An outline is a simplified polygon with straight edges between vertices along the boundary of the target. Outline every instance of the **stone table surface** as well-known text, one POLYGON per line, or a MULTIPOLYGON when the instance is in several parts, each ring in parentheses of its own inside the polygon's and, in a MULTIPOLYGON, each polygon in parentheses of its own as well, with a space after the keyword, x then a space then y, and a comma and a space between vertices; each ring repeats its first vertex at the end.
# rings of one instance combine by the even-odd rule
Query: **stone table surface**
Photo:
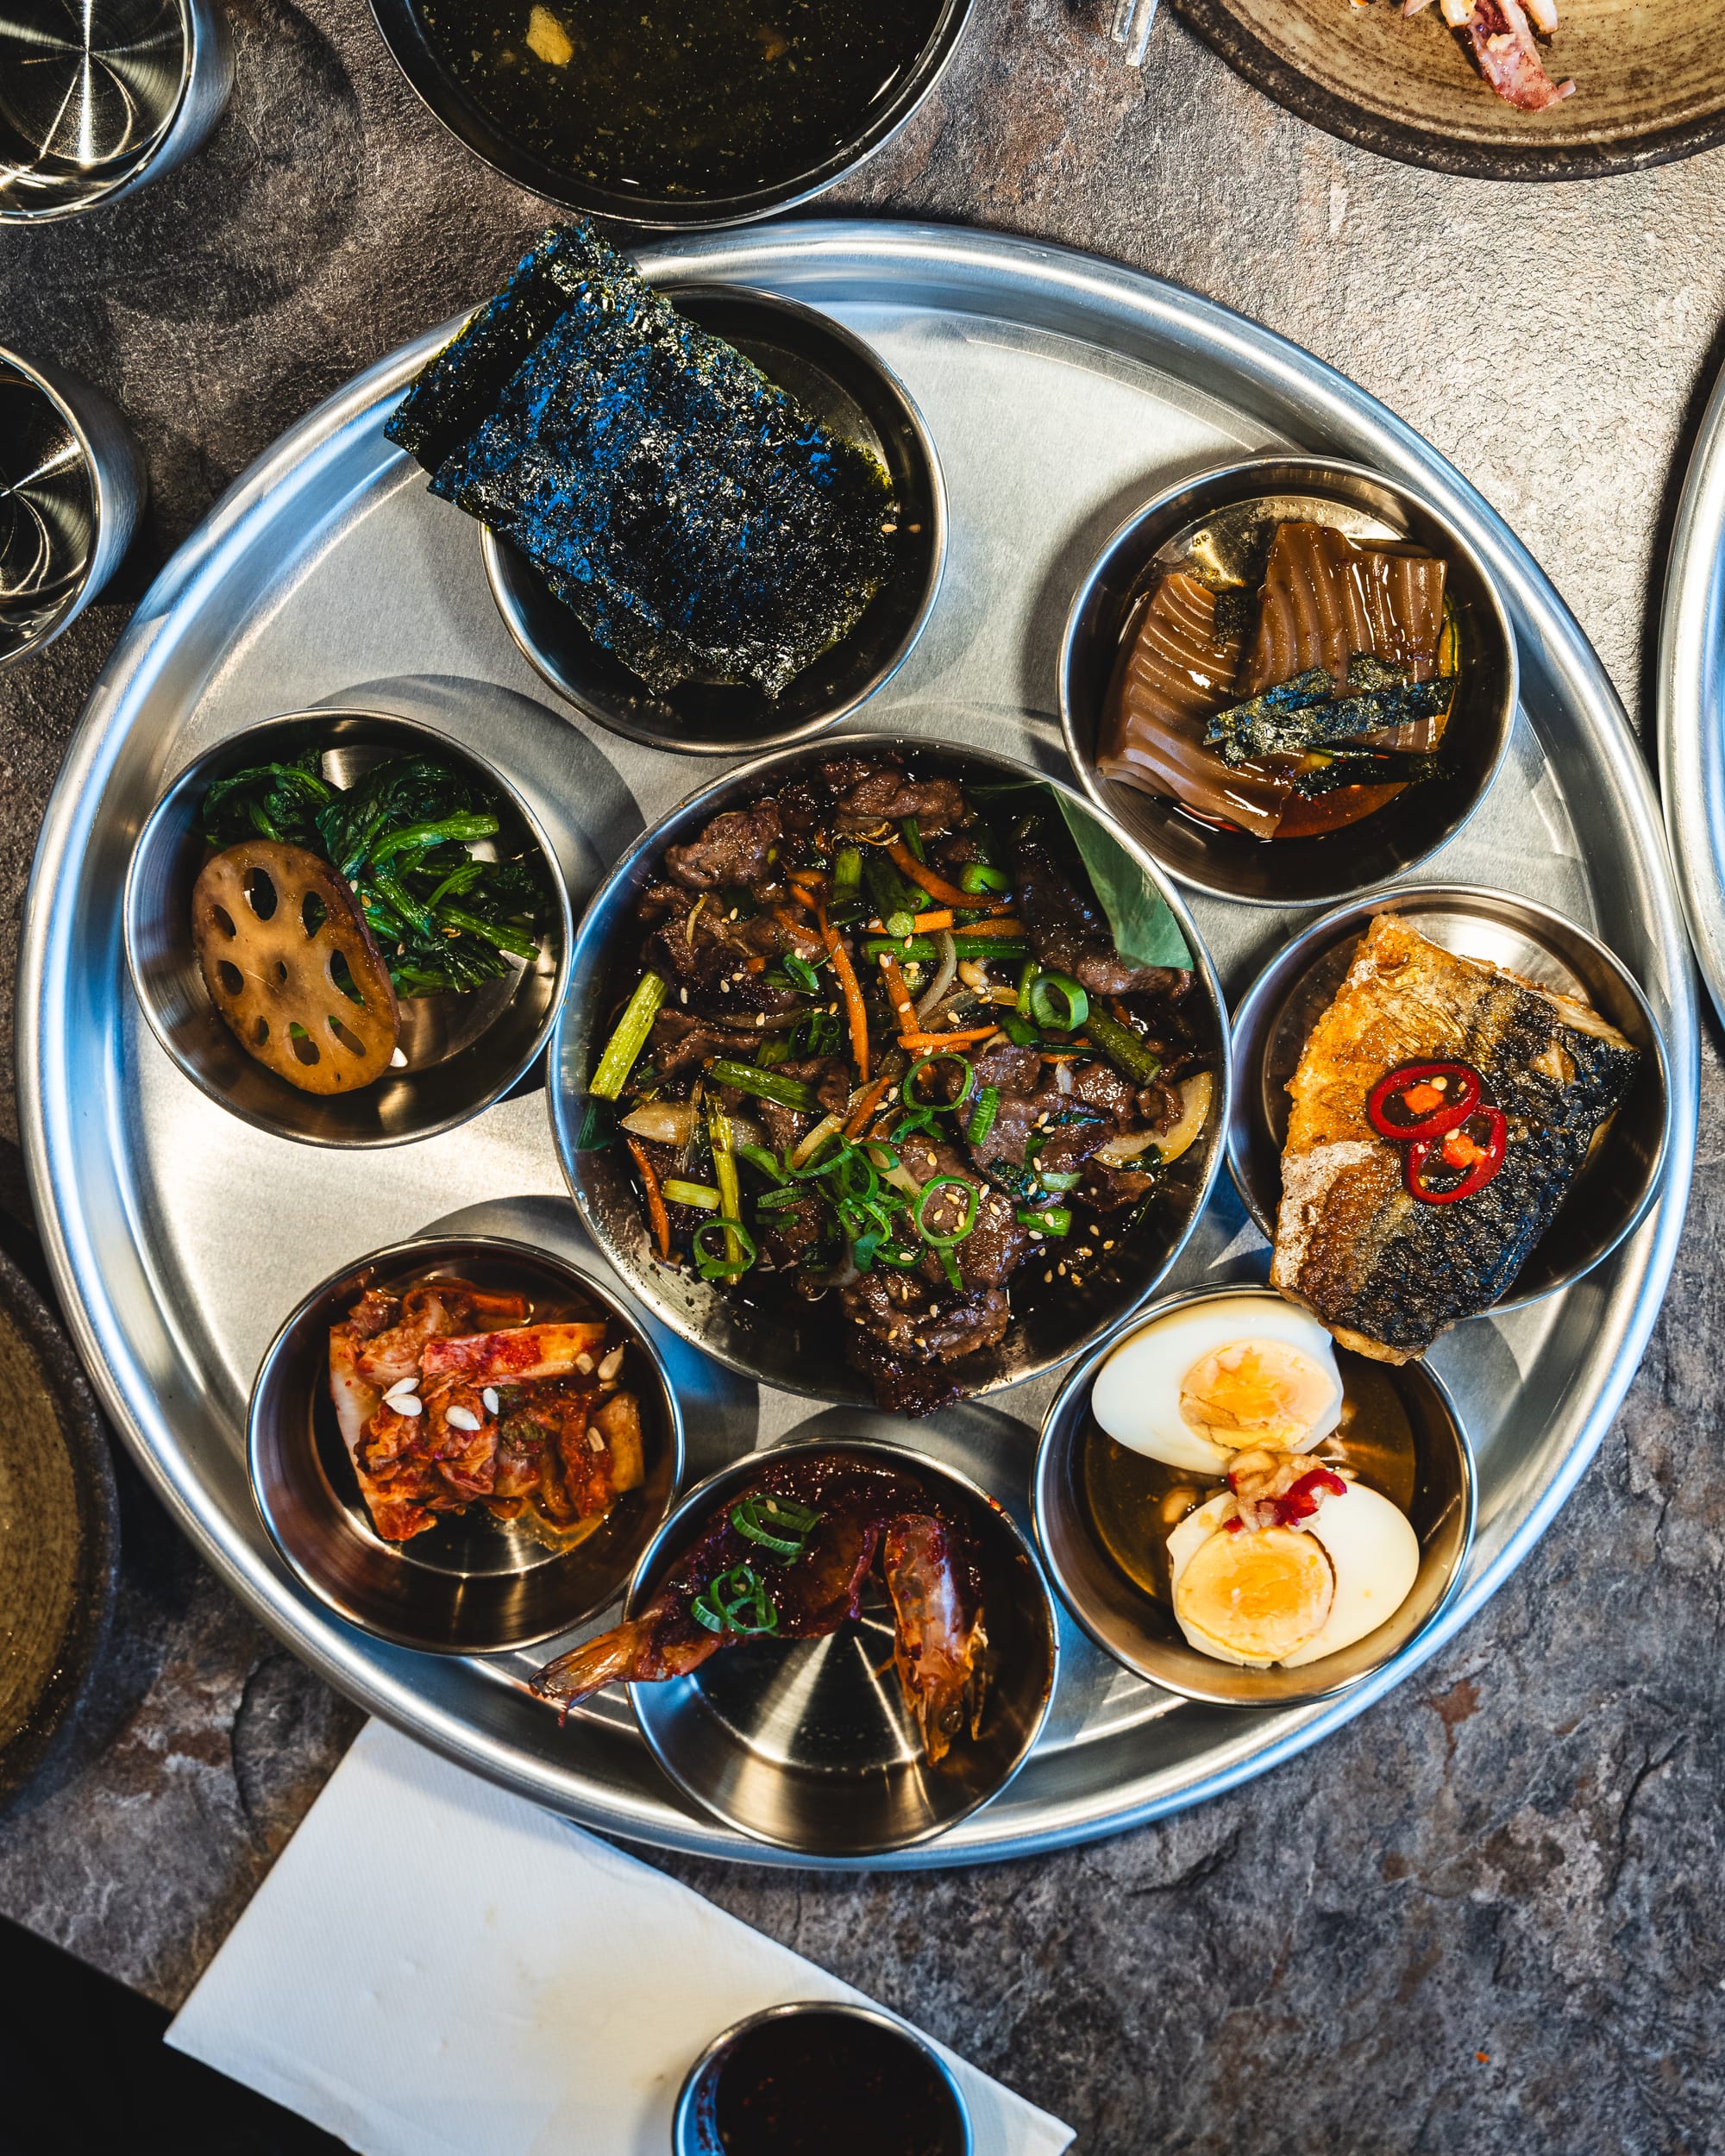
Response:
MULTIPOLYGON (((1721 1924, 1725 1488, 1712 1459, 1722 1407, 1721 1068, 1709 1035, 1695 1199, 1666 1308, 1622 1413, 1570 1507, 1512 1583, 1448 1650, 1326 1744, 1239 1791, 1164 1824, 1035 1863, 910 1876, 822 1876, 664 1860, 707 1895, 908 2015, 1077 2128, 1084 2156, 1172 2152, 1446 2151, 1558 2156, 1702 2151, 1725 2146, 1725 1929, 1721 1924)), ((1295 122, 1242 83, 1164 10, 1140 78, 1098 35, 1103 0, 982 0, 942 90, 894 145, 822 206, 971 221, 1084 246, 1178 279, 1265 321, 1347 371, 1430 437, 1518 527, 1578 616, 1645 732, 1668 523, 1725 312, 1725 154, 1607 182, 1527 188, 1462 181, 1380 160, 1295 122)), ((154 492, 143 536, 110 593, 49 654, 0 682, 0 981, 9 985, 34 835, 80 706, 133 602, 225 486, 287 426, 362 366, 484 291, 548 214, 442 134, 392 68, 359 0, 235 0, 239 85, 217 135, 198 160, 129 203, 69 225, 0 234, 0 342, 73 365, 116 396, 143 439, 154 492)), ((357 1717, 273 1642, 204 1570, 129 1474, 126 1573, 117 1642, 82 1766, 0 1828, 0 1908, 168 2004, 182 1998, 350 1739, 357 1717)), ((9 1081, 0 1091, 0 1193, 16 1219, 25 1208, 9 1081)))

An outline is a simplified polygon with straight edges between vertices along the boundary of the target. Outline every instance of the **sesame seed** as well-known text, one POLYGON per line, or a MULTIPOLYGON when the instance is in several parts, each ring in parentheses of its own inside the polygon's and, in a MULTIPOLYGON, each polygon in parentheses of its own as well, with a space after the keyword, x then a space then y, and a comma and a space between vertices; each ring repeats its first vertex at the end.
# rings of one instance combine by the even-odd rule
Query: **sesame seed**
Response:
POLYGON ((682 986, 679 991, 680 1002, 686 1006, 689 1000, 687 986, 682 986))
POLYGON ((1045 1271, 1044 1276, 1044 1283, 1051 1283, 1054 1278, 1053 1271, 1045 1271))
POLYGON ((480 1419, 470 1410, 459 1406, 451 1406, 446 1411, 445 1419, 449 1426, 467 1432, 477 1432, 481 1426, 480 1419))
POLYGON ((593 1358, 586 1353, 581 1353, 575 1358, 575 1367, 584 1374, 591 1374, 594 1369, 593 1358))
POLYGON ((591 1450, 596 1453, 603 1451, 605 1448, 603 1438, 596 1429, 589 1429, 587 1432, 587 1440, 591 1450))
POLYGON ((1102 1244, 1102 1248, 1105 1251, 1113 1250, 1115 1246, 1113 1239, 1106 1239, 1102 1244))
POLYGON ((481 1397, 482 1402, 489 1414, 495 1416, 499 1413, 500 1404, 499 1395, 494 1388, 487 1386, 482 1389, 481 1397))
POLYGON ((625 1351, 625 1344, 620 1344, 609 1351, 599 1365, 598 1373, 602 1382, 608 1382, 616 1377, 621 1367, 625 1351))
POLYGON ((411 1394, 390 1397, 386 1404, 397 1413, 412 1420, 423 1413, 423 1401, 415 1395, 411 1394))

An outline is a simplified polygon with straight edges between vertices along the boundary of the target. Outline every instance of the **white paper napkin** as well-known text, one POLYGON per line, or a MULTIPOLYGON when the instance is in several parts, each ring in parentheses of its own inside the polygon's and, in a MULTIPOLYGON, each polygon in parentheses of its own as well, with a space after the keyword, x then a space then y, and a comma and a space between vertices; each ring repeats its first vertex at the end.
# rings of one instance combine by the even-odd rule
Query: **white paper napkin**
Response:
MULTIPOLYGON (((167 2041, 310 2119, 371 2156, 669 2156, 672 2109, 687 2068, 724 2025, 768 2006, 800 1999, 860 2000, 862 1995, 656 1871, 373 1723, 361 1733, 170 2028, 167 2041)), ((976 2156, 1058 2156, 1071 2130, 946 2052, 973 2115, 976 2156)))

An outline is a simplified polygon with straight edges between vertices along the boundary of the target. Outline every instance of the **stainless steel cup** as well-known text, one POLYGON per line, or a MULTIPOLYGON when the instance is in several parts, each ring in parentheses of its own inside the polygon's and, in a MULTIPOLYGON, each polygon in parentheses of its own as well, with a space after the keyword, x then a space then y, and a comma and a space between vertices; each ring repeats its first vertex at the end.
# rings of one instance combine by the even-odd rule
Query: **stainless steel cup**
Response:
POLYGON ((181 163, 209 135, 225 103, 233 77, 232 45, 225 17, 215 0, 10 0, 0 16, 0 222, 28 223, 66 216, 121 197, 181 163))
POLYGON ((74 374, 0 350, 0 671, 27 658, 60 634, 99 592, 129 546, 147 496, 148 481, 141 454, 126 422, 107 398, 74 374))

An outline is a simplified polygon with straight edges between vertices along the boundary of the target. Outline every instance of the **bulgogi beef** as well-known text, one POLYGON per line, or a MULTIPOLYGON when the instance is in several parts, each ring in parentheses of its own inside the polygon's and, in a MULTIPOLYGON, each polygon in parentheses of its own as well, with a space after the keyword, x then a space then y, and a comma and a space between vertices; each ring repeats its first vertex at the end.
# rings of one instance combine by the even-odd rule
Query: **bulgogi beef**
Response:
POLYGON ((1181 1007, 1190 975, 1125 959, 1048 794, 1032 786, 969 794, 960 780, 879 755, 812 761, 771 794, 714 817, 692 842, 670 848, 637 904, 639 957, 620 985, 611 1039, 591 1083, 595 1098, 614 1100, 656 1255, 736 1294, 832 1300, 851 1363, 869 1376, 881 1406, 919 1415, 948 1404, 984 1376, 1013 1320, 1011 1294, 1045 1291, 1078 1213, 1117 1215, 1143 1205, 1200 1121, 1187 1105, 1207 1052, 1181 1007))

